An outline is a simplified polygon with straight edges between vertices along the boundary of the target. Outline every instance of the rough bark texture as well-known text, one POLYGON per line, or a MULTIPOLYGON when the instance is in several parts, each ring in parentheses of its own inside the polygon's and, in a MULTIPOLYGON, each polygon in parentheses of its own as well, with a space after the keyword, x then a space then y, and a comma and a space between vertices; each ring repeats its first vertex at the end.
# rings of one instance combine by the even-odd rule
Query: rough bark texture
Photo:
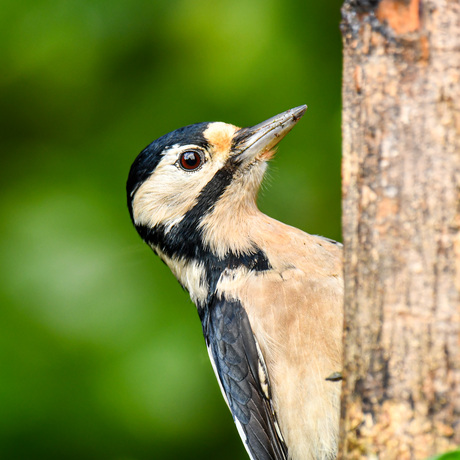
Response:
POLYGON ((452 449, 460 445, 460 89, 460 1, 453 0, 346 0, 343 8, 344 68, 343 99, 343 226, 345 249, 345 357, 340 456, 344 459, 376 458, 381 459, 424 459, 433 454, 452 449))

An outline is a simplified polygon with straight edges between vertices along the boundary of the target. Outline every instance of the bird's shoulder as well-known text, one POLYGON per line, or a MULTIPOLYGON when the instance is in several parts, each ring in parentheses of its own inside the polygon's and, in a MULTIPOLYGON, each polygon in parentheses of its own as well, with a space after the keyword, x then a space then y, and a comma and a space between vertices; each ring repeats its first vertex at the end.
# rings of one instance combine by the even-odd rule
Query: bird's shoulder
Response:
POLYGON ((331 239, 324 237, 307 233, 295 227, 285 224, 267 216, 263 216, 255 227, 252 238, 256 246, 260 248, 267 256, 273 270, 279 273, 295 268, 298 276, 327 276, 342 277, 342 244, 331 239))

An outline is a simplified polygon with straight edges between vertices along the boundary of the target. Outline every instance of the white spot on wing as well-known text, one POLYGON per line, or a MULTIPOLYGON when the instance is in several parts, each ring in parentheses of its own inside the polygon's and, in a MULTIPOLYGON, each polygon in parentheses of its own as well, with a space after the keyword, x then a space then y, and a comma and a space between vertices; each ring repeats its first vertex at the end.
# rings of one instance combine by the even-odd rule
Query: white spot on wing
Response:
POLYGON ((263 367, 261 363, 259 361, 258 366, 258 372, 262 390, 263 391, 266 398, 269 399, 269 390, 267 378, 266 374, 263 367))
POLYGON ((265 362, 263 355, 258 342, 254 335, 254 339, 256 346, 259 361, 258 364, 258 368, 259 378, 261 386, 266 398, 270 399, 268 371, 265 362))
POLYGON ((278 436, 281 441, 285 443, 285 441, 280 429, 275 411, 273 406, 273 402, 270 396, 269 385, 269 377, 267 367, 261 350, 258 342, 255 336, 254 337, 259 361, 258 364, 258 370, 260 383, 265 396, 269 401, 273 417, 274 425, 278 436))
POLYGON ((278 436, 281 441, 284 442, 286 442, 285 441, 282 435, 277 419, 275 417, 274 424, 275 428, 278 436))

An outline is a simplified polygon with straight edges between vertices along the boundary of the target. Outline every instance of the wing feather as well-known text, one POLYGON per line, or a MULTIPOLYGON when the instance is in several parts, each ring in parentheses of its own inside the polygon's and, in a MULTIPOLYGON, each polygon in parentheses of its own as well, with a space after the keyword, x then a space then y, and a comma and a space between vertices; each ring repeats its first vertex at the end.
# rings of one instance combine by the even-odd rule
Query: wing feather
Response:
POLYGON ((284 460, 288 458, 286 446, 282 438, 270 396, 270 385, 264 361, 251 328, 247 314, 239 301, 235 300, 228 300, 223 297, 218 299, 214 299, 209 306, 207 317, 203 324, 203 328, 211 360, 225 399, 230 409, 238 430, 251 459, 256 460, 284 460), (263 378, 261 382, 261 371, 263 378))

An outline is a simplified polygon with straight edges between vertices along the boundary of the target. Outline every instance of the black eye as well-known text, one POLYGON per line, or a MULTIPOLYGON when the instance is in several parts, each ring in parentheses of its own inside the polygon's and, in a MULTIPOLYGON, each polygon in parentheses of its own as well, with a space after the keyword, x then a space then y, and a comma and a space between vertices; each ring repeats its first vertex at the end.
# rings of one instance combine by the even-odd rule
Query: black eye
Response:
POLYGON ((198 168, 201 164, 202 163, 202 159, 201 155, 197 152, 193 151, 189 151, 182 153, 179 158, 179 163, 183 170, 194 170, 198 168))

